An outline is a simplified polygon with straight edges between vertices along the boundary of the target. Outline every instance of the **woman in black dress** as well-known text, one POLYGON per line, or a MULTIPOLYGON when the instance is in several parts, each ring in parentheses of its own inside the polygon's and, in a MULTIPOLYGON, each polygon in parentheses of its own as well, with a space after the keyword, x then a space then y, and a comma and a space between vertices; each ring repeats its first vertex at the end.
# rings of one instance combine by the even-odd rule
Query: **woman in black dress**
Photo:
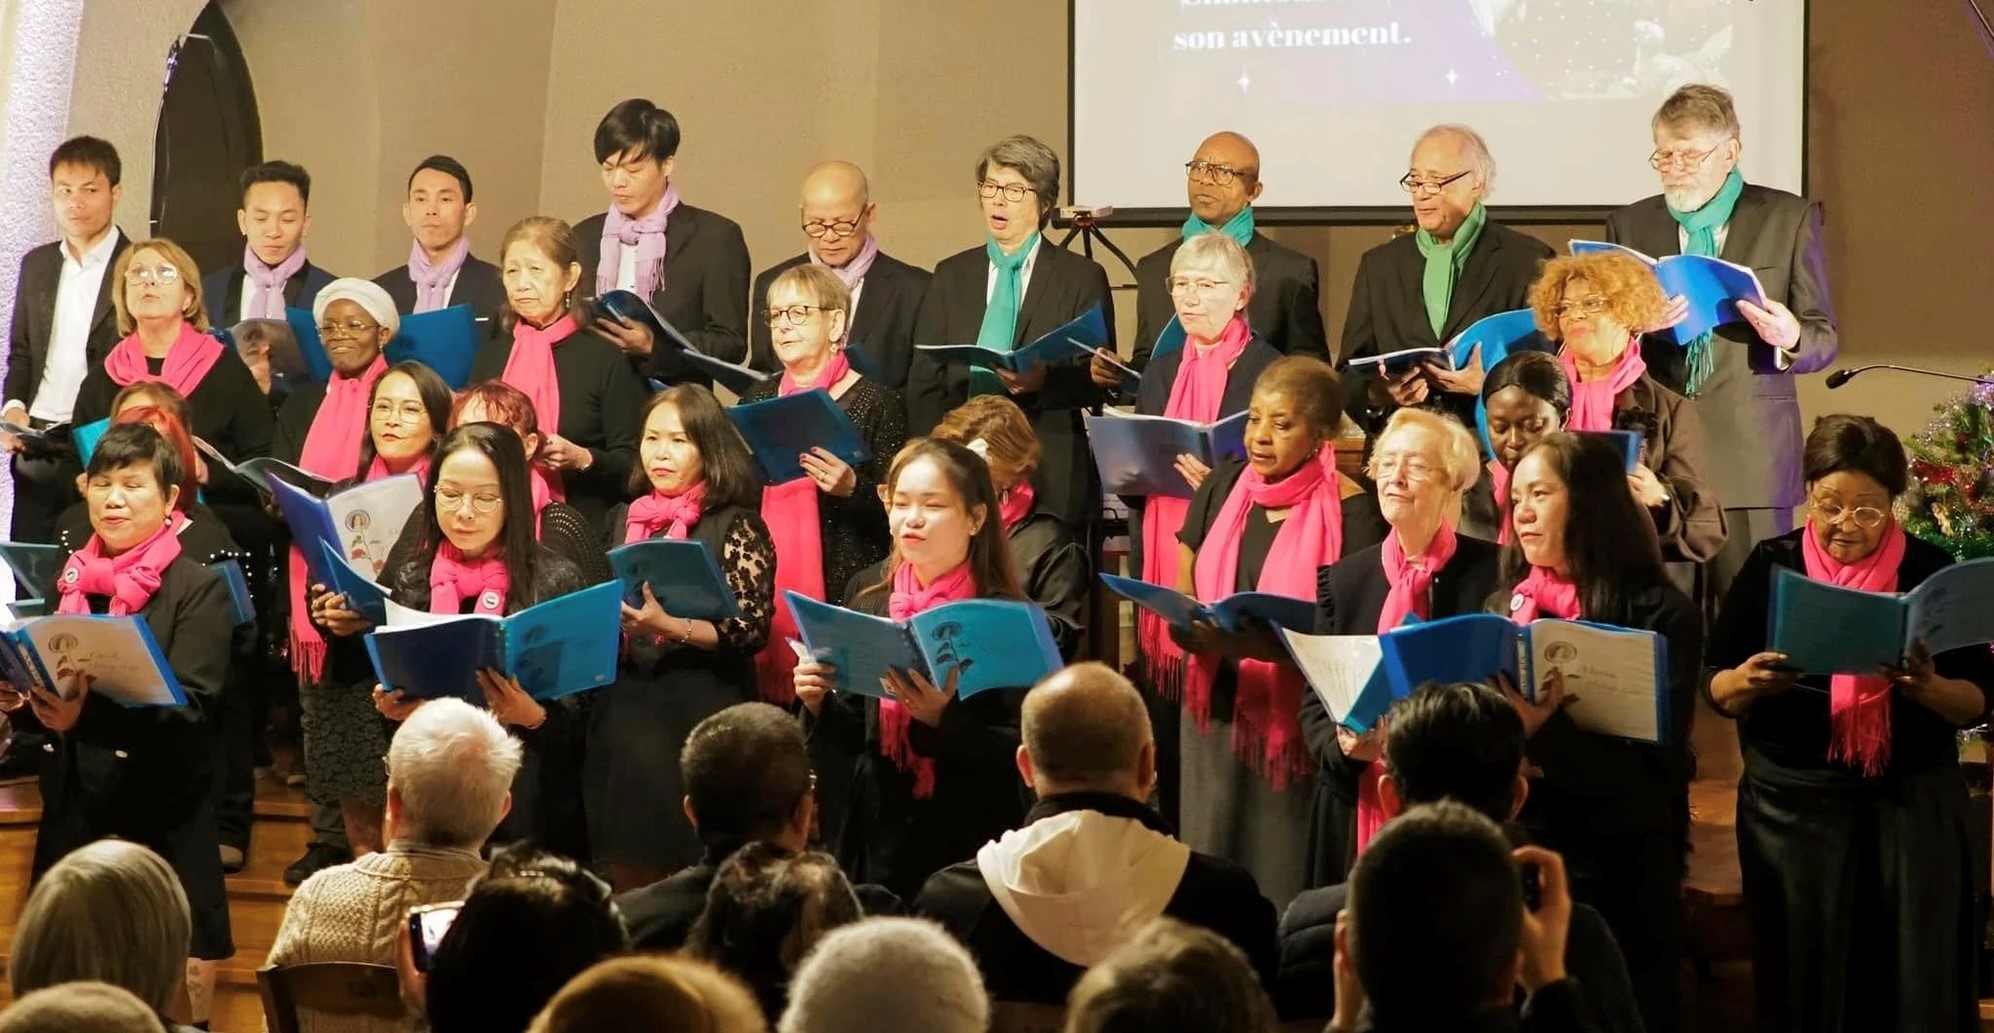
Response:
POLYGON ((633 463, 645 388, 617 347, 590 332, 591 314, 576 288, 582 274, 573 230, 563 221, 536 215, 510 227, 501 244, 500 265, 509 303, 500 320, 505 332, 481 346, 472 363, 471 382, 497 378, 520 389, 532 399, 541 426, 547 430, 538 465, 555 475, 556 496, 572 504, 599 528, 607 510, 620 501, 633 463))
POLYGON ((700 541, 711 553, 739 604, 743 616, 715 621, 681 617, 643 585, 643 606, 622 609, 627 645, 619 681, 596 694, 589 720, 585 782, 592 846, 620 891, 647 885, 699 860, 702 845, 680 805, 685 793, 678 762, 679 749, 694 726, 713 713, 753 698, 753 659, 766 643, 774 611, 775 552, 757 507, 761 494, 746 446, 710 391, 697 385, 677 385, 657 394, 643 412, 639 464, 629 487, 636 500, 611 512, 611 539, 617 544, 662 537, 700 541))
MULTIPOLYGON (((838 690, 838 670, 826 663, 807 660, 795 667, 796 693, 803 704, 814 750, 828 744, 832 758, 856 756, 853 802, 839 836, 841 865, 855 883, 880 883, 904 899, 912 899, 930 875, 947 865, 969 859, 984 844, 1023 822, 1027 794, 1015 768, 1021 702, 1029 686, 987 690, 964 701, 913 672, 900 672, 884 686, 895 698, 890 701, 838 690)), ((966 447, 928 438, 911 444, 896 457, 885 484, 894 551, 887 561, 858 575, 847 588, 843 606, 901 621, 940 604, 972 598, 1020 599, 1022 595, 1001 530, 1000 506, 984 460, 966 447)))
POLYGON ((499 379, 474 384, 458 394, 449 418, 451 429, 468 423, 489 422, 504 426, 519 436, 528 459, 533 504, 538 515, 538 537, 541 544, 574 563, 588 586, 601 583, 613 578, 601 537, 577 508, 554 497, 552 485, 541 463, 548 439, 540 428, 538 415, 530 396, 499 379))
POLYGON ((1923 647, 1876 675, 1795 676, 1766 642, 1770 597, 1780 569, 1869 591, 1908 592, 1954 561, 1943 549, 1905 534, 1893 515, 1894 502, 1910 483, 1903 448, 1895 434, 1867 416, 1831 415, 1819 421, 1807 441, 1802 464, 1812 514, 1803 528, 1759 543, 1732 584, 1715 626, 1708 659, 1710 700, 1720 713, 1737 719, 1745 764, 1738 791, 1736 830, 1746 904, 1753 923, 1759 1028, 1770 1033, 1898 1033, 1977 1030, 1975 962, 1981 931, 1972 886, 1985 875, 1973 862, 1967 785, 1959 767, 1956 732, 1985 720, 1994 694, 1994 663, 1985 647, 1958 648, 1931 657, 1923 647))

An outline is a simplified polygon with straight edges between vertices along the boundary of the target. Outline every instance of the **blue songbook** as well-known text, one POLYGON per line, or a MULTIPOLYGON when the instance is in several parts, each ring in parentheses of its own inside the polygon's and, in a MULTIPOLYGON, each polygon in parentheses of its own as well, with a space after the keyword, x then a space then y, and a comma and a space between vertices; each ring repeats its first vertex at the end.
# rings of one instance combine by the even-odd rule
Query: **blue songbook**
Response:
POLYGON ((81 465, 86 468, 97 444, 110 425, 109 419, 105 418, 94 422, 77 426, 72 431, 72 441, 78 453, 81 465))
POLYGON ((347 609, 361 614, 378 627, 387 624, 386 606, 390 594, 372 577, 358 569, 331 543, 319 540, 318 545, 323 568, 329 577, 322 582, 330 592, 345 595, 347 609))
POLYGON ((1944 567, 1907 594, 1868 592, 1814 580, 1789 568, 1777 568, 1772 587, 1768 649, 1788 655, 1788 664, 1807 674, 1874 674, 1879 665, 1898 667, 1921 638, 1932 654, 1994 642, 1994 558, 1984 558, 1944 567))
POLYGON ((876 380, 880 379, 875 362, 862 345, 856 342, 847 341, 842 348, 851 369, 863 376, 876 380))
POLYGON ((186 706, 187 698, 144 618, 138 616, 74 615, 60 614, 31 618, 0 631, 0 665, 10 682, 22 687, 33 686, 67 699, 75 698, 78 674, 90 676, 90 691, 128 708, 152 706, 186 706))
POLYGON ((254 622, 256 614, 244 571, 236 560, 225 560, 210 566, 220 576, 228 592, 235 626, 240 627, 254 622))
POLYGON ((703 353, 681 332, 662 316, 644 299, 633 291, 617 290, 596 297, 591 304, 598 315, 614 320, 625 320, 645 325, 652 331, 655 347, 676 347, 691 365, 737 395, 744 395, 770 379, 770 374, 703 353))
POLYGON ((543 702, 608 685, 616 678, 621 637, 620 606, 622 591, 618 582, 606 582, 556 598, 504 618, 480 615, 433 617, 397 608, 393 613, 400 619, 419 621, 376 628, 365 639, 379 683, 417 699, 456 697, 483 707, 484 699, 475 672, 491 667, 517 679, 528 695, 543 702))
POLYGON ((274 500, 316 583, 331 585, 335 581, 319 543, 377 578, 386 562, 388 552, 423 499, 422 482, 413 474, 403 474, 360 483, 321 499, 274 477, 269 480, 274 500))
POLYGON ((53 544, 0 542, 0 556, 27 594, 24 598, 39 598, 42 592, 55 583, 57 575, 67 558, 59 546, 53 544))
MULTIPOLYGON (((1457 369, 1470 364, 1470 355, 1479 347, 1482 370, 1489 371, 1514 352, 1528 350, 1553 351, 1550 342, 1537 327, 1533 310, 1526 308, 1492 314, 1469 325, 1448 344, 1450 366, 1457 369)), ((1485 454, 1493 454, 1493 447, 1489 440, 1485 406, 1477 397, 1475 412, 1478 432, 1482 441, 1485 454)))
POLYGON ((1641 463, 1643 444, 1642 435, 1634 431, 1626 430, 1608 430, 1604 431, 1586 431, 1574 432, 1583 435, 1600 437, 1608 441, 1623 457, 1625 472, 1631 475, 1641 463))
POLYGON ((273 482, 280 481, 313 497, 324 498, 331 490, 335 482, 310 473, 292 464, 270 457, 256 457, 237 464, 202 438, 195 436, 192 440, 197 450, 228 473, 246 481, 265 496, 274 496, 273 482))
POLYGON ((1249 620, 1272 626, 1306 632, 1314 630, 1315 604, 1313 600, 1301 600, 1266 592, 1239 592, 1208 605, 1172 589, 1108 573, 1100 573, 1100 578, 1106 587, 1144 609, 1156 614, 1173 626, 1189 629, 1194 621, 1214 624, 1228 632, 1241 632, 1249 620))
POLYGON ((916 350, 940 362, 964 364, 983 369, 1003 369, 1015 373, 1025 373, 1037 366, 1079 358, 1091 358, 1096 349, 1109 341, 1106 319, 1101 305, 1097 303, 1085 313, 1024 346, 1005 352, 973 345, 919 345, 916 350))
POLYGON ((1134 414, 1106 408, 1100 415, 1087 414, 1083 419, 1104 491, 1114 495, 1192 498, 1194 490, 1175 467, 1177 455, 1189 453, 1213 468, 1224 459, 1245 456, 1243 439, 1247 413, 1242 411, 1210 425, 1159 416, 1134 414))
POLYGON ((1764 309, 1767 303, 1764 288, 1753 269, 1710 256, 1672 255, 1658 259, 1623 245, 1595 241, 1573 240, 1568 243, 1572 255, 1614 251, 1634 258, 1651 267, 1666 296, 1682 296, 1688 303, 1688 316, 1670 331, 1677 344, 1683 344, 1719 326, 1745 321, 1738 309, 1738 301, 1747 301, 1764 309))
POLYGON ((725 410, 751 451, 765 484, 779 485, 806 475, 798 458, 813 447, 824 449, 849 465, 856 466, 872 458, 870 447, 848 416, 826 390, 820 387, 786 396, 731 406, 725 410))
POLYGON ((619 582, 623 585, 623 601, 637 608, 644 604, 640 585, 648 583, 661 606, 672 616, 709 620, 741 617, 738 599, 724 578, 715 557, 703 542, 657 538, 628 543, 608 551, 608 558, 619 582))
POLYGON ((1377 355, 1354 357, 1348 360, 1348 368, 1355 376, 1373 376, 1380 375, 1390 378, 1400 377, 1417 367, 1430 364, 1449 370, 1455 369, 1450 350, 1442 345, 1399 350, 1377 355))
POLYGON ((472 308, 469 304, 457 304, 439 310, 401 316, 396 336, 385 346, 384 355, 389 362, 417 361, 429 367, 454 391, 461 391, 468 385, 473 356, 483 336, 472 308))
POLYGON ((1187 338, 1187 333, 1183 327, 1179 318, 1173 313, 1160 332, 1152 347, 1149 358, 1149 362, 1182 348, 1187 338))
POLYGON ((783 594, 795 616, 803 642, 810 655, 836 669, 839 690, 886 699, 882 682, 889 669, 920 672, 941 689, 951 668, 959 671, 958 696, 965 699, 992 688, 1027 688, 1063 666, 1044 609, 1036 604, 1012 600, 976 599, 946 604, 899 622, 838 607, 788 591, 783 594))
POLYGON ((1334 721, 1361 734, 1370 731, 1395 701, 1392 685, 1383 668, 1380 635, 1317 635, 1279 627, 1278 634, 1301 673, 1334 721))

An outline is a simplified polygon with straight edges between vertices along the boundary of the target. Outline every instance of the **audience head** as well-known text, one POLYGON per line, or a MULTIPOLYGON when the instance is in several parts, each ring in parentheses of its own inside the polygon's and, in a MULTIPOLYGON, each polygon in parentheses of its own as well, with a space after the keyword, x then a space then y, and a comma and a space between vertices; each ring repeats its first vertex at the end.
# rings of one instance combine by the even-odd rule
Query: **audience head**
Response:
POLYGON ((1280 1027, 1272 1005, 1245 955, 1235 945, 1209 930, 1165 917, 1154 919, 1134 937, 1084 974, 1068 995, 1065 1033, 1275 1033, 1280 1027))
POLYGON ((450 431, 437 448, 429 479, 430 501, 424 546, 429 556, 446 540, 468 560, 476 560, 495 550, 503 557, 514 596, 530 592, 536 543, 536 522, 523 448, 516 434, 496 424, 474 422, 450 431))
POLYGON ((1425 541, 1444 521, 1450 526, 1458 520, 1461 497, 1481 474, 1479 448, 1472 434, 1453 416, 1429 410, 1409 407, 1396 409, 1377 438, 1369 462, 1369 472, 1376 485, 1378 504, 1387 522, 1402 535, 1415 534, 1425 541))
POLYGON ((1111 793, 1146 802, 1156 783, 1156 749, 1146 705, 1130 681, 1102 663, 1088 662, 1072 665, 1045 678, 1028 693, 1021 707, 1022 744, 1017 749, 1017 764, 1024 782, 1041 798, 1073 792, 1111 793))
POLYGON ((479 422, 497 423, 512 430, 520 437, 529 465, 538 460, 546 443, 539 426, 537 412, 532 398, 517 388, 497 379, 490 379, 470 386, 457 394, 449 414, 449 426, 453 428, 465 424, 479 422))
POLYGON ((766 1033, 768 1025, 754 998, 734 977, 705 962, 681 955, 616 957, 599 963, 566 983, 534 1020, 529 1033, 621 1033, 633 1029, 687 1031, 702 1033, 766 1033))
POLYGON ((815 816, 814 777, 805 740, 797 720, 779 708, 765 703, 753 702, 733 705, 700 721, 688 735, 680 753, 680 768, 687 792, 682 807, 708 850, 725 854, 752 840, 768 840, 793 851, 805 848, 815 816))
POLYGON ((1406 174, 1400 184, 1410 195, 1418 228, 1437 240, 1450 241, 1462 225, 1493 190, 1496 168, 1492 155, 1481 135, 1468 126, 1451 123, 1429 127, 1415 142, 1406 174))
POLYGON ((870 237, 876 206, 869 198, 869 184, 862 170, 850 162, 833 160, 820 163, 811 169, 803 182, 800 212, 802 229, 809 241, 809 249, 818 261, 829 267, 841 268, 858 255, 870 237))
POLYGON ((570 859, 514 847, 494 855, 488 873, 477 882, 434 953, 427 979, 427 1013, 433 1033, 520 1033, 569 980, 604 959, 626 952, 630 943, 606 884, 570 859))
POLYGON ((1495 457, 1504 468, 1513 470, 1526 450, 1548 435, 1561 430, 1571 408, 1571 385, 1561 363, 1551 354, 1534 350, 1513 352, 1488 372, 1481 393, 1486 412, 1488 437, 1495 457))
POLYGON ((1416 807, 1385 825, 1359 857, 1349 881, 1348 903, 1336 936, 1339 963, 1353 965, 1369 1004, 1381 1023, 1389 1020, 1400 1028, 1437 1028, 1491 1005, 1508 1005, 1519 971, 1523 901, 1521 875, 1509 843, 1493 820, 1462 803, 1445 801, 1416 807))
POLYGON ((691 956, 708 960, 748 983, 767 1013, 781 1014, 790 981, 809 950, 829 931, 864 918, 855 893, 833 856, 820 852, 794 853, 771 842, 753 842, 737 851, 720 866, 707 895, 705 909, 689 931, 686 950, 691 956))
POLYGON ((1806 531, 1833 558, 1844 565, 1870 557, 1895 522, 1894 501, 1910 486, 1907 458, 1899 438, 1888 428, 1868 416, 1836 414, 1820 418, 1807 438, 1803 452, 1803 472, 1810 510, 1806 531))
POLYGON ((701 385, 677 384, 651 397, 642 414, 638 465, 633 469, 628 489, 634 497, 653 491, 674 497, 704 485, 703 511, 729 505, 759 508, 762 486, 751 452, 711 391, 701 385))
POLYGON ((546 216, 532 216, 515 223, 502 238, 499 264, 508 302, 500 320, 508 331, 521 322, 545 330, 566 316, 574 320, 576 333, 589 329, 590 308, 577 289, 582 271, 573 228, 564 221, 546 216))
POLYGON ((175 873, 156 853, 128 841, 100 840, 76 849, 52 866, 30 892, 16 928, 9 955, 8 980, 16 997, 39 989, 77 981, 98 981, 127 990, 155 1012, 163 1012, 184 981, 192 928, 188 901, 175 873))
POLYGON ((1652 270, 1643 262, 1620 252, 1606 251, 1556 257, 1547 262, 1530 290, 1529 300, 1538 328, 1552 341, 1561 344, 1582 365, 1600 366, 1612 364, 1633 342, 1639 333, 1658 322, 1667 302, 1652 270))
POLYGON ((1269 364, 1256 380, 1249 404, 1244 436, 1248 465, 1270 482, 1287 477, 1307 462, 1316 459, 1324 446, 1333 441, 1343 416, 1342 393, 1337 375, 1327 363, 1311 357, 1289 355, 1269 364))
POLYGON ((635 98, 614 105, 598 124, 594 136, 594 153, 615 209, 633 220, 650 214, 662 200, 668 188, 681 140, 680 125, 670 112, 645 99, 635 98))
POLYGON ((64 141, 50 154, 49 167, 51 199, 58 228, 65 241, 77 245, 93 243, 111 229, 116 207, 122 198, 120 155, 113 145, 97 137, 77 136, 64 141))
POLYGON ((111 280, 112 294, 119 333, 129 335, 144 324, 155 325, 184 322, 205 333, 210 326, 203 300, 200 272, 191 256, 179 245, 162 237, 132 243, 115 261, 111 280))
POLYGON ((479 849, 510 808, 510 787, 522 761, 523 748, 489 712, 453 698, 441 698, 423 704, 395 731, 386 755, 388 774, 386 829, 390 841, 403 838, 431 847, 479 849))
POLYGON ((408 472, 434 456, 433 450, 447 432, 451 406, 451 391, 442 378, 427 366, 411 359, 391 364, 372 387, 369 404, 369 434, 363 442, 357 469, 365 476, 376 458, 381 459, 391 475, 408 472))
POLYGON ((1454 798, 1499 823, 1510 822, 1527 797, 1528 783, 1523 773, 1525 734, 1521 719, 1502 693, 1485 684, 1427 682, 1393 707, 1386 725, 1385 772, 1379 789, 1391 813, 1413 806, 1454 798))
POLYGON ((930 435, 934 439, 960 443, 984 458, 1001 504, 1016 486, 1027 481, 1037 471, 1042 455, 1042 446, 1029 419, 1015 402, 1001 394, 975 395, 946 414, 930 435))
POLYGON ((431 254, 440 254, 455 246, 478 215, 470 174, 463 164, 453 157, 439 154, 427 157, 415 167, 407 183, 407 196, 401 209, 404 222, 418 245, 431 254))
POLYGON ((1188 199, 1193 215, 1213 229, 1220 228, 1259 197, 1264 187, 1260 179, 1260 154, 1249 138, 1235 132, 1224 131, 1205 138, 1186 166, 1188 199))
POLYGON ((353 378, 361 376, 398 332, 400 317, 395 304, 384 288, 370 280, 345 276, 333 281, 322 289, 312 303, 313 319, 317 325, 324 350, 335 372, 344 377, 353 378))
POLYGON ((1186 239, 1172 257, 1167 287, 1176 315, 1185 331, 1195 344, 1214 344, 1234 318, 1244 319, 1244 310, 1255 289, 1255 269, 1249 254, 1232 238, 1220 232, 1208 232, 1186 239))
POLYGON ((181 465, 180 495, 173 508, 183 512, 190 510, 196 501, 203 465, 190 433, 191 418, 186 399, 173 387, 163 382, 141 380, 125 387, 115 396, 111 408, 112 424, 137 423, 152 427, 170 442, 180 455, 181 465))
POLYGON ((279 266, 298 249, 309 229, 310 219, 308 212, 311 178, 303 167, 287 161, 274 160, 251 166, 240 175, 241 203, 237 216, 239 230, 247 239, 249 249, 257 260, 270 267, 279 266))
POLYGON ((928 583, 967 562, 979 597, 1020 598, 1018 581, 1001 524, 1000 508, 986 461, 967 446, 930 437, 909 443, 896 457, 880 490, 894 546, 885 581, 872 590, 889 588, 894 573, 902 563, 912 563, 921 582, 928 583))
POLYGON ((1649 162, 1660 174, 1664 197, 1669 206, 1680 212, 1696 211, 1713 199, 1737 165, 1741 149, 1740 126, 1730 93, 1717 86, 1695 83, 1682 86, 1664 101, 1651 120, 1655 148, 1649 162))
POLYGON ((107 983, 92 981, 77 981, 44 988, 22 996, 0 1012, 0 1033, 164 1033, 164 1026, 159 1015, 129 991, 107 983))
POLYGON ((1558 432, 1535 444, 1515 467, 1510 486, 1510 517, 1516 542, 1503 551, 1504 583, 1512 585, 1527 575, 1526 566, 1547 567, 1577 586, 1583 614, 1598 614, 1629 588, 1660 583, 1664 578, 1653 521, 1627 488, 1624 452, 1602 435, 1558 432))
POLYGON ((178 504, 186 475, 179 446, 144 422, 113 424, 100 438, 79 483, 92 527, 106 553, 114 556, 145 541, 163 526, 178 504))
POLYGON ((982 1033, 989 1028, 989 1005, 975 960, 954 938, 933 922, 907 918, 875 918, 844 926, 824 936, 798 970, 790 986, 789 1005, 778 1026, 779 1033, 982 1033))
MULTIPOLYGON (((842 281, 826 267, 806 263, 786 269, 771 282, 764 299, 766 320, 777 359, 788 371, 815 374, 830 357, 833 349, 847 338, 852 297, 842 281)), ((816 384, 829 390, 831 384, 816 384)))
POLYGON ((987 233, 1007 254, 1016 251, 1051 219, 1059 200, 1060 162, 1054 150, 1031 136, 1012 135, 987 148, 977 159, 976 174, 987 233))

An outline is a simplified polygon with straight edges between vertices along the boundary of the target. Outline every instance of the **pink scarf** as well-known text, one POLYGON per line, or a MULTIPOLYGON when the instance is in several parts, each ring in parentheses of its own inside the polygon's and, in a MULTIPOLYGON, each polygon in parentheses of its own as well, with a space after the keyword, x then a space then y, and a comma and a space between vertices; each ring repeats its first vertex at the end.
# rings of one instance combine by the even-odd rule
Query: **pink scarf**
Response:
POLYGON ((504 616, 509 590, 509 575, 502 557, 494 548, 478 561, 467 562, 455 546, 446 540, 441 543, 433 560, 429 577, 431 592, 429 613, 457 615, 463 612, 463 602, 467 597, 476 601, 472 613, 493 616, 504 616))
MULTIPOLYGON (((1334 446, 1325 443, 1316 456, 1280 482, 1269 483, 1251 466, 1245 470, 1208 530, 1194 565, 1194 585, 1199 602, 1212 603, 1233 593, 1239 570, 1239 546, 1251 508, 1287 509, 1262 570, 1256 589, 1298 599, 1315 599, 1318 568, 1340 559, 1342 542, 1341 480, 1336 471, 1334 446)), ((1240 659, 1234 711, 1233 748, 1242 759, 1255 762, 1278 792, 1305 775, 1314 767, 1303 742, 1298 717, 1305 684, 1299 673, 1282 666, 1251 659, 1240 659)), ((1184 679, 1184 704, 1201 728, 1209 727, 1212 688, 1221 662, 1216 657, 1192 655, 1184 679)))
POLYGON ((1036 499, 1035 490, 1028 479, 1021 479, 1008 489, 1000 499, 1000 518, 1007 535, 1034 513, 1036 499))
MULTIPOLYGON (((1890 762, 1892 685, 1886 678, 1865 674, 1836 674, 1830 679, 1831 735, 1829 758, 1849 765, 1865 776, 1881 775, 1890 762)), ((1895 592, 1906 547, 1906 534, 1893 517, 1888 524, 1878 547, 1866 558, 1846 565, 1836 559, 1817 543, 1815 521, 1810 517, 1801 534, 1805 573, 1813 580, 1869 592, 1895 592)))
POLYGON ((628 507, 624 543, 658 537, 661 530, 665 538, 683 540, 687 538, 690 528, 698 523, 702 515, 706 485, 704 481, 676 495, 666 495, 655 490, 633 501, 628 507))
POLYGON ((65 565, 57 586, 60 597, 58 613, 76 615, 91 613, 87 596, 109 597, 108 613, 113 616, 127 616, 141 612, 159 588, 164 571, 183 551, 171 519, 143 541, 114 557, 104 555, 101 537, 93 533, 82 549, 73 553, 65 565))
POLYGON ((432 264, 420 242, 412 242, 408 271, 416 289, 415 313, 423 313, 447 307, 453 279, 459 274, 469 254, 469 242, 467 237, 461 237, 440 264, 432 264))
MULTIPOLYGON (((1430 591, 1434 575, 1450 561, 1457 549, 1457 537, 1453 528, 1443 522, 1423 553, 1409 559, 1396 532, 1387 534, 1381 548, 1381 562, 1390 585, 1377 625, 1377 633, 1383 634, 1400 626, 1409 614, 1424 620, 1432 616, 1430 591)), ((1381 761, 1372 761, 1359 775, 1357 803, 1357 848, 1360 853, 1388 819, 1379 791, 1383 765, 1381 761)))
MULTIPOLYGON (((768 642, 757 658, 757 677, 762 700, 785 705, 793 699, 793 669, 798 659, 788 643, 801 635, 784 593, 792 590, 809 599, 825 600, 820 498, 818 485, 806 475, 763 489, 762 513, 776 551, 775 596, 777 603, 768 642)), ((792 372, 785 371, 778 384, 778 396, 787 396, 821 387, 828 392, 850 373, 850 364, 844 349, 836 349, 811 383, 799 383, 792 372)))
POLYGON ((1498 522, 1498 543, 1507 545, 1512 541, 1513 531, 1510 521, 1510 506, 1509 489, 1512 472, 1498 460, 1492 460, 1486 465, 1491 481, 1496 515, 1498 522))
MULTIPOLYGON (((1231 369, 1252 337, 1244 318, 1235 315, 1209 348, 1188 347, 1184 353, 1162 415, 1172 418, 1206 424, 1218 421, 1231 369)), ((1148 496, 1143 508, 1143 568, 1140 579, 1153 584, 1174 586, 1177 578, 1178 536, 1188 513, 1189 499, 1165 496, 1148 496)), ((1169 637, 1167 621, 1147 611, 1138 610, 1138 643, 1147 681, 1169 696, 1176 696, 1184 660, 1182 652, 1169 637)))
POLYGON ((843 266, 829 267, 818 257, 814 249, 809 251, 811 263, 820 266, 826 266, 845 286, 848 290, 855 290, 863 280, 877 256, 879 249, 876 238, 868 233, 865 241, 858 253, 843 266))
POLYGON ((377 454, 371 462, 363 480, 370 481, 405 473, 410 474, 427 483, 430 463, 430 456, 419 457, 417 461, 401 471, 391 470, 385 460, 377 454))
POLYGON ((578 331, 573 315, 565 315, 545 329, 538 329, 521 320, 513 327, 513 346, 499 379, 527 394, 533 403, 539 426, 551 433, 558 433, 561 407, 558 375, 554 358, 554 347, 578 331))
POLYGON ((1582 380, 1574 355, 1570 348, 1563 349, 1558 356, 1570 382, 1571 394, 1570 412, 1563 429, 1567 431, 1612 431, 1615 398, 1645 374, 1646 366, 1636 340, 1630 340, 1607 377, 1593 380, 1582 380))
MULTIPOLYGON (((374 385, 387 369, 386 359, 379 355, 357 378, 333 374, 304 441, 298 464, 304 471, 340 483, 355 474, 361 442, 369 431, 369 402, 374 385)), ((322 674, 326 644, 311 622, 308 600, 310 577, 307 560, 295 544, 289 549, 290 653, 292 671, 315 683, 322 674)))
POLYGON ((1580 615, 1580 603, 1576 586, 1559 576, 1550 568, 1532 566, 1528 575, 1514 587, 1510 605, 1510 616, 1517 625, 1526 625, 1542 616, 1563 619, 1577 619, 1580 615))
POLYGON ((162 382, 172 387, 184 397, 190 396, 227 350, 216 338, 200 331, 191 323, 183 321, 157 376, 150 372, 143 344, 137 332, 125 337, 107 355, 104 365, 107 375, 122 388, 140 381, 162 382))
MULTIPOLYGON (((896 621, 903 621, 935 607, 977 597, 978 590, 967 560, 926 586, 921 585, 913 564, 902 561, 895 566, 889 602, 889 617, 896 621)), ((898 700, 884 699, 878 704, 881 752, 900 769, 914 775, 914 798, 925 799, 934 796, 936 775, 934 759, 915 754, 910 739, 911 715, 898 700)))
MULTIPOLYGON (((640 219, 631 219, 612 204, 606 214, 600 246, 596 284, 598 296, 617 289, 622 246, 636 247, 636 294, 648 301, 660 286, 667 252, 667 217, 681 203, 674 183, 669 185, 655 211, 640 219)), ((551 425, 543 412, 543 425, 551 425)))
POLYGON ((286 285, 306 264, 306 248, 303 241, 276 267, 266 266, 249 245, 245 244, 243 267, 249 279, 256 287, 257 311, 243 311, 243 318, 264 318, 282 320, 286 317, 286 301, 283 292, 286 285))

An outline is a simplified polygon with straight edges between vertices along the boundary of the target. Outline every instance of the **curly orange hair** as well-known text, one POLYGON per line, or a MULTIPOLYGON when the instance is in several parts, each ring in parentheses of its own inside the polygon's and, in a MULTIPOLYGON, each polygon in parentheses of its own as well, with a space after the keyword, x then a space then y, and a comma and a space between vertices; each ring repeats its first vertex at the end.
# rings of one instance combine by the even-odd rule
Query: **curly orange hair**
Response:
POLYGON ((1649 327, 1659 320, 1667 301, 1651 269, 1638 259, 1616 252, 1607 251, 1554 258, 1547 263, 1529 293, 1529 307, 1533 310, 1537 328, 1553 341, 1561 340, 1555 310, 1564 297, 1566 284, 1573 279, 1585 281, 1592 291, 1607 298, 1606 314, 1628 329, 1649 327))

